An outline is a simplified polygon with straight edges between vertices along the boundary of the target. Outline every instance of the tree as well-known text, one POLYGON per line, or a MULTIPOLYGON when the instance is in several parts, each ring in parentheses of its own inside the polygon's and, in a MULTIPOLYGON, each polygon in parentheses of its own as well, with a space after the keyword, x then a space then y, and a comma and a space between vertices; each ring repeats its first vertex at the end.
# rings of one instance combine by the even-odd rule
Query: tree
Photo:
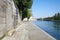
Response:
POLYGON ((55 20, 57 19, 57 15, 55 14, 53 17, 54 21, 55 20))
POLYGON ((27 18, 29 21, 29 19, 32 15, 31 11, 32 13, 31 9, 28 9, 24 10, 22 14, 23 14, 22 17, 23 15, 22 20, 25 18, 27 18))
POLYGON ((60 13, 56 13, 53 18, 55 19, 53 20, 60 20, 60 13))
POLYGON ((27 18, 29 22, 29 18, 33 15, 31 13, 31 9, 27 9, 27 18))
POLYGON ((57 16, 58 20, 60 20, 60 13, 58 13, 57 16))
POLYGON ((33 1, 34 0, 14 0, 15 3, 19 9, 19 11, 22 17, 21 19, 23 20, 25 17, 26 14, 27 16, 26 11, 27 13, 26 9, 30 9, 32 5, 33 1))

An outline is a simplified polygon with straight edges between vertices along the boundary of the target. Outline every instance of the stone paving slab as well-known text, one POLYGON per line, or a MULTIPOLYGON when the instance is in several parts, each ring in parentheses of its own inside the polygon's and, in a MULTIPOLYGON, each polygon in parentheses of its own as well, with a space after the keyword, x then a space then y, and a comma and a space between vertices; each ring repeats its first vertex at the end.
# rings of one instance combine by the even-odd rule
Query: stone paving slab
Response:
POLYGON ((41 29, 37 27, 37 26, 30 22, 26 22, 24 23, 17 28, 15 30, 14 34, 11 36, 7 36, 2 39, 3 40, 57 40, 51 36, 47 33, 41 29))

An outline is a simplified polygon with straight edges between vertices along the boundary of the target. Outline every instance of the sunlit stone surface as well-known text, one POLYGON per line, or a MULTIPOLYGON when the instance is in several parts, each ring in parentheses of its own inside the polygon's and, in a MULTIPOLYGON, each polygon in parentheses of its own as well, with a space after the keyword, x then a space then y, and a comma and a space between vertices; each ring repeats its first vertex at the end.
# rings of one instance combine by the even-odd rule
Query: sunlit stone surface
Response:
POLYGON ((17 24, 21 22, 20 21, 19 11, 17 7, 15 7, 15 5, 13 1, 14 0, 0 0, 0 37, 1 37, 5 34, 10 30, 14 28, 16 28, 17 24), (19 21, 19 22, 18 23, 18 21, 19 21))

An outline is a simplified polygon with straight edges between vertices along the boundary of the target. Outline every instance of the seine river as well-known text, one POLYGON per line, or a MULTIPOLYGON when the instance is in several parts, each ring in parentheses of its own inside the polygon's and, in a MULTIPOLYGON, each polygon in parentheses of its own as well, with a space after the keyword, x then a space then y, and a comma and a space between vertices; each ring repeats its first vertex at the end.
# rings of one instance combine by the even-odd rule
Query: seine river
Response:
POLYGON ((42 29, 52 36, 58 40, 60 40, 60 21, 35 21, 34 23, 40 28, 42 29))

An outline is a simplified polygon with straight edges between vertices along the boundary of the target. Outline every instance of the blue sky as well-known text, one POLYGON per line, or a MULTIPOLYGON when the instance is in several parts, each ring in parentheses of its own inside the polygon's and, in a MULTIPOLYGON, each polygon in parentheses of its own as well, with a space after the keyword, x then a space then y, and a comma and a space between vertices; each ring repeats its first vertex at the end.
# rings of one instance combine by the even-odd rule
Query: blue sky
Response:
POLYGON ((60 12, 60 0, 33 0, 32 10, 33 16, 37 18, 41 18, 42 16, 42 18, 46 17, 50 16, 49 17, 54 15, 56 13, 60 12))

